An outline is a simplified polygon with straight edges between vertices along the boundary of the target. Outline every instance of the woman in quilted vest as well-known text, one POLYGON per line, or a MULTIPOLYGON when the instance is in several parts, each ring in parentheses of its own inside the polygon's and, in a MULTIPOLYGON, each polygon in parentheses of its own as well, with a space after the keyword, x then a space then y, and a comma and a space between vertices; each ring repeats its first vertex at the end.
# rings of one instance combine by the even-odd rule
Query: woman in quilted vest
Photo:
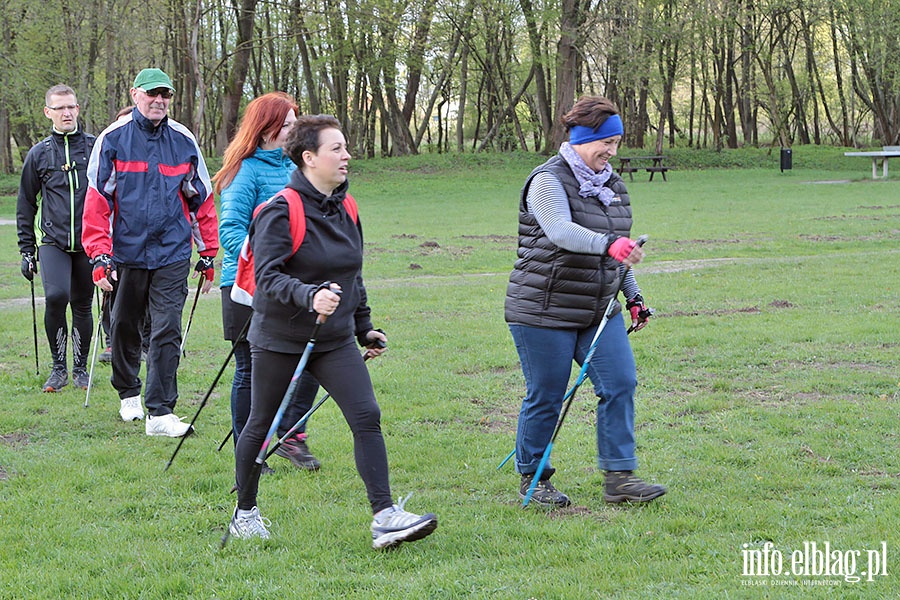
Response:
MULTIPOLYGON (((555 156, 531 172, 520 196, 517 257, 506 292, 505 313, 525 377, 526 393, 519 414, 516 443, 516 470, 520 474, 519 495, 542 506, 559 507, 570 505, 570 499, 549 481, 555 470, 548 462, 534 485, 532 481, 557 424, 574 361, 582 365, 612 297, 618 296, 620 280, 635 331, 645 326, 650 316, 630 267, 642 261, 643 248, 630 238, 632 221, 630 200, 624 183, 609 163, 622 140, 623 126, 615 105, 604 97, 583 97, 562 120, 570 136, 555 156)), ((605 472, 605 502, 647 502, 666 493, 664 486, 649 484, 635 476, 634 396, 637 383, 636 368, 620 305, 616 302, 586 371, 598 399, 597 418, 598 467, 605 472)))

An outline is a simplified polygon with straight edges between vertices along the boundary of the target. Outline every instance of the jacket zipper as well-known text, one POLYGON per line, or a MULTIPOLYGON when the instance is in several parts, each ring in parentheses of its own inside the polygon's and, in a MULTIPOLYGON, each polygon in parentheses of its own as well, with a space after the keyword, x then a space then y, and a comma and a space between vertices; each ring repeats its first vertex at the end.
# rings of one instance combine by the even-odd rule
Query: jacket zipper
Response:
POLYGON ((64 134, 65 148, 65 153, 66 163, 64 167, 67 174, 69 184, 70 206, 70 228, 68 234, 70 251, 75 252, 74 242, 75 222, 75 190, 78 186, 76 170, 73 180, 73 171, 75 171, 75 166, 70 157, 69 138, 69 134, 64 134))

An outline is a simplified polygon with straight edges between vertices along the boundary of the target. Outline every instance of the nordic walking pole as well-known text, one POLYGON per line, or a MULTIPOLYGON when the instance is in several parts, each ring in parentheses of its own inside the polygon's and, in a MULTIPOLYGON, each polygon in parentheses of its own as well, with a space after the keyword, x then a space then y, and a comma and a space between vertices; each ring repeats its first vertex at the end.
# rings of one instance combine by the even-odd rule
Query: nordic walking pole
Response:
POLYGON ((84 405, 84 409, 89 406, 89 399, 92 386, 98 350, 98 344, 103 332, 102 329, 102 324, 104 312, 104 308, 108 303, 108 292, 102 292, 102 302, 100 298, 101 294, 99 288, 97 288, 98 292, 97 296, 98 314, 98 325, 96 334, 93 345, 93 349, 88 383, 84 405))
MULTIPOLYGON (((330 394, 327 393, 314 405, 279 439, 272 446, 272 448, 267 451, 266 460, 288 439, 293 435, 301 428, 315 411, 330 398, 330 394)), ((382 348, 387 347, 381 340, 375 341, 375 346, 382 348)), ((371 357, 367 350, 363 352, 363 360, 366 361, 371 357)))
POLYGON ((33 320, 33 328, 34 350, 35 358, 36 374, 40 375, 39 361, 38 344, 37 319, 36 314, 35 287, 33 277, 30 282, 31 292, 31 300, 33 320))
MULTIPOLYGON (((270 443, 275 434, 286 409, 295 391, 298 381, 304 370, 314 347, 320 326, 328 319, 326 315, 318 314, 310 338, 293 373, 288 387, 278 408, 252 467, 251 478, 255 478, 261 469, 267 455, 267 450, 270 443)), ((230 528, 226 528, 220 547, 224 548, 230 536, 230 528)), ((340 290, 330 290, 336 294, 340 290)))
MULTIPOLYGON (((234 354, 236 346, 245 336, 250 324, 252 316, 246 320, 241 331, 233 343, 228 355, 222 365, 212 383, 203 398, 195 414, 190 422, 188 431, 192 430, 194 424, 209 398, 224 371, 234 354)), ((165 467, 164 471, 169 468, 177 455, 187 435, 181 437, 177 446, 165 467)))
MULTIPOLYGON (((601 334, 609 320, 610 314, 631 266, 627 266, 624 271, 619 281, 615 292, 608 303, 601 322, 595 334, 575 383, 563 399, 563 408, 550 440, 538 465, 529 488, 523 500, 523 507, 527 506, 540 479, 542 473, 548 463, 554 442, 560 431, 571 404, 574 394, 586 378, 589 365, 597 346, 601 334)), ((637 239, 637 246, 641 246, 647 241, 647 236, 643 235, 637 239)))
POLYGON ((233 426, 232 428, 230 428, 225 437, 219 445, 217 449, 217 451, 221 451, 229 439, 231 439, 232 436, 234 432, 233 426))
POLYGON ((185 351, 185 346, 187 338, 189 332, 200 295, 203 284, 205 281, 205 276, 202 272, 198 280, 198 284, 195 296, 189 316, 188 323, 183 336, 180 349, 180 353, 182 356, 186 356, 185 351))

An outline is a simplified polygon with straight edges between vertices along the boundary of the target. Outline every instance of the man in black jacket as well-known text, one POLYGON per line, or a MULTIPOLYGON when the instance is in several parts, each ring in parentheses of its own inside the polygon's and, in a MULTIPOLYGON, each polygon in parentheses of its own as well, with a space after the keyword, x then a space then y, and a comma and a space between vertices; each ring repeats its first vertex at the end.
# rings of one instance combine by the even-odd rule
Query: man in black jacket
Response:
POLYGON ((92 266, 82 246, 81 228, 84 200, 88 182, 86 172, 95 137, 81 131, 78 126, 79 107, 74 90, 65 85, 55 85, 46 92, 44 114, 53 123, 51 135, 31 148, 24 162, 17 203, 18 246, 22 256, 21 272, 30 282, 38 271, 38 259, 46 303, 44 321, 53 361, 52 373, 42 388, 44 392, 56 392, 68 384, 67 351, 69 333, 66 310, 71 305, 72 316, 73 382, 76 387, 86 389, 88 385, 87 361, 93 329, 91 306, 93 293, 92 266), (40 216, 38 224, 42 234, 39 254, 36 247, 35 222, 38 212, 40 216))

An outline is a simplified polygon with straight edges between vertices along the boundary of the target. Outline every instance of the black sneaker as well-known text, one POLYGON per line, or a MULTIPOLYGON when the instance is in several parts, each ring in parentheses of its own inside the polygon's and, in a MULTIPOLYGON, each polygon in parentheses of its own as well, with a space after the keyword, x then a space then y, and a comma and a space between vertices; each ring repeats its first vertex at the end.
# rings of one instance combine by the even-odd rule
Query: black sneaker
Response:
POLYGON ((624 501, 633 502, 647 502, 665 494, 667 490, 664 486, 656 484, 649 484, 634 475, 632 471, 606 471, 604 501, 611 503, 619 503, 624 501))
POLYGON ((89 385, 89 374, 85 368, 74 367, 72 373, 73 385, 78 388, 86 390, 89 385))
POLYGON ((54 366, 50 376, 43 386, 42 389, 43 392, 57 392, 59 391, 68 384, 68 373, 65 366, 54 366))
POLYGON ((287 439, 274 453, 288 459, 295 466, 300 469, 314 471, 319 469, 321 465, 319 460, 312 454, 305 442, 306 436, 304 432, 287 439))
POLYGON ((275 470, 268 465, 267 462, 264 461, 261 467, 260 472, 261 475, 267 475, 274 474, 275 470))
MULTIPOLYGON (((529 502, 533 502, 541 506, 553 508, 569 506, 571 502, 568 496, 557 490, 550 482, 548 478, 539 480, 534 490, 529 502)), ((519 491, 519 497, 524 500, 531 486, 534 477, 533 473, 525 475, 522 474, 519 491)))

